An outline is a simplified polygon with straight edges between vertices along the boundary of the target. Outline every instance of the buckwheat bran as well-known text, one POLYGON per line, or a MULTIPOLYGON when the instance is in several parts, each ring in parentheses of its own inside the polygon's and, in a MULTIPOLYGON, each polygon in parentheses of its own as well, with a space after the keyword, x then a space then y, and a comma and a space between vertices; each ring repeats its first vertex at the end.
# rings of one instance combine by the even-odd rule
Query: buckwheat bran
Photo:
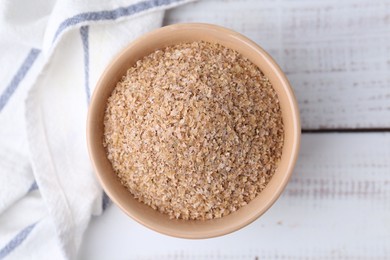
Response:
POLYGON ((108 100, 104 121, 104 145, 109 159, 122 184, 140 201, 173 218, 201 220, 223 217, 247 204, 263 190, 275 172, 282 153, 284 132, 281 112, 277 95, 271 84, 258 67, 235 51, 217 44, 202 42, 180 44, 156 51, 138 61, 119 82, 108 100))

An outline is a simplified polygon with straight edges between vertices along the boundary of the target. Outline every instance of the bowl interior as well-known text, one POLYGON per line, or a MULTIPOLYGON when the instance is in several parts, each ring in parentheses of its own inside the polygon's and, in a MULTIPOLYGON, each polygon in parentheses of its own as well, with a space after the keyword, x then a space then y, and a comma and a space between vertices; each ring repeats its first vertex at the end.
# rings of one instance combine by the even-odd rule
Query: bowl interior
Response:
POLYGON ((173 236, 187 238, 204 238, 218 236, 232 232, 250 223, 265 212, 279 196, 287 183, 295 163, 299 146, 300 131, 299 116, 295 98, 287 80, 279 68, 269 55, 254 43, 240 34, 227 29, 212 25, 200 24, 179 24, 161 28, 142 37, 135 41, 122 52, 109 66, 100 79, 93 95, 88 116, 87 135, 90 156, 97 175, 104 189, 112 200, 126 213, 140 223, 156 231, 173 236), (201 40, 211 42, 215 42, 237 51, 257 65, 270 80, 278 95, 281 107, 285 131, 285 140, 281 161, 275 174, 265 189, 251 202, 237 211, 223 218, 204 221, 172 220, 142 203, 138 202, 118 181, 110 163, 106 156, 105 150, 102 144, 104 127, 103 122, 106 101, 116 84, 133 64, 138 60, 156 50, 174 44, 201 40))

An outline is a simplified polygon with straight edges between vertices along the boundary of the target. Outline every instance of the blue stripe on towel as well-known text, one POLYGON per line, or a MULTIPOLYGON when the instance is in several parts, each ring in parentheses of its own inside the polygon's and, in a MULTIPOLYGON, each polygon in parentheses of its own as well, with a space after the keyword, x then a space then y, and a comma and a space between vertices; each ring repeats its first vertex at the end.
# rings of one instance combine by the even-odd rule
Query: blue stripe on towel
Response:
POLYGON ((0 250, 0 259, 3 259, 19 246, 28 236, 32 230, 33 230, 37 223, 37 222, 28 226, 21 231, 10 241, 2 248, 0 250))
MULTIPOLYGON (((85 84, 85 88, 87 100, 87 104, 89 104, 90 98, 89 76, 89 26, 82 26, 80 29, 80 33, 83 46, 84 56, 84 70, 85 84)), ((102 208, 104 212, 108 206, 111 202, 110 198, 107 195, 103 190, 102 201, 102 208)))
POLYGON ((28 190, 28 193, 38 189, 38 186, 36 181, 34 181, 28 190))
POLYGON ((2 110, 8 102, 11 97, 33 64, 38 56, 40 52, 40 50, 38 49, 32 48, 20 67, 12 79, 3 92, 0 97, 0 113, 2 110))
POLYGON ((80 31, 82 42, 84 54, 84 72, 85 88, 87 100, 87 104, 89 104, 90 98, 89 76, 89 26, 82 26, 80 29, 80 31))
MULTIPOLYGON (((85 88, 87 100, 87 104, 89 104, 90 98, 89 76, 89 26, 82 26, 80 29, 80 33, 82 41, 84 54, 84 70, 85 84, 85 88)), ((104 212, 112 200, 107 196, 107 195, 103 190, 102 201, 102 208, 104 212)))
POLYGON ((111 201, 107 194, 103 191, 102 206, 103 211, 105 211, 107 208, 111 203, 111 201))
POLYGON ((172 4, 177 2, 181 2, 184 0, 147 0, 149 1, 144 1, 124 7, 120 7, 112 10, 108 10, 92 12, 87 12, 78 14, 63 21, 59 26, 53 38, 52 42, 54 42, 63 31, 67 28, 84 22, 91 21, 115 20, 121 17, 133 15, 153 8, 172 4))

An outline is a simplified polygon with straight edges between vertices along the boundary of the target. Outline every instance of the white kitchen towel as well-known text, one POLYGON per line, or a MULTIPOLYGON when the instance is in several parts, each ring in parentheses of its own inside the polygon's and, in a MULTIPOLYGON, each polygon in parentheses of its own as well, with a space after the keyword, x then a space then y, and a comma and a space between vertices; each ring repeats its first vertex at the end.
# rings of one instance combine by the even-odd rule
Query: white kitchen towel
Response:
POLYGON ((85 132, 86 116, 90 97, 96 82, 108 62, 131 41, 142 34, 161 26, 165 10, 192 0, 142 0, 101 1, 97 0, 81 1, 59 1, 39 0, 33 1, 5 0, 0 2, 0 135, 0 259, 75 259, 85 230, 92 215, 100 215, 107 201, 93 174, 86 148, 85 132))

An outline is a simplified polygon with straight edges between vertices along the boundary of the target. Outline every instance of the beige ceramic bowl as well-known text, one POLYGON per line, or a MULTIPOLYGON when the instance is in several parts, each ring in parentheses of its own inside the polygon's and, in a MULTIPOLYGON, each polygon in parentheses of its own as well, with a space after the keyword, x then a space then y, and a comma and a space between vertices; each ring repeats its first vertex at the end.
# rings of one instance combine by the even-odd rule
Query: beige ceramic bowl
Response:
POLYGON ((293 92, 287 79, 277 64, 263 49, 247 38, 233 31, 218 26, 205 24, 178 24, 161 28, 145 35, 134 41, 113 60, 101 77, 97 85, 92 98, 89 110, 87 126, 87 136, 89 152, 96 174, 108 196, 128 215, 143 225, 161 233, 182 238, 205 238, 223 235, 242 228, 258 218, 273 204, 283 191, 292 173, 297 158, 300 141, 300 125, 298 108, 293 92), (278 95, 282 112, 285 131, 285 138, 283 152, 280 164, 275 174, 265 189, 253 200, 247 205, 235 212, 219 219, 203 221, 171 220, 168 216, 158 212, 138 201, 120 184, 106 156, 106 151, 102 144, 103 136, 103 120, 107 100, 116 84, 130 67, 138 60, 152 52, 170 45, 185 42, 200 41, 215 42, 237 51, 257 65, 270 80, 278 95))

